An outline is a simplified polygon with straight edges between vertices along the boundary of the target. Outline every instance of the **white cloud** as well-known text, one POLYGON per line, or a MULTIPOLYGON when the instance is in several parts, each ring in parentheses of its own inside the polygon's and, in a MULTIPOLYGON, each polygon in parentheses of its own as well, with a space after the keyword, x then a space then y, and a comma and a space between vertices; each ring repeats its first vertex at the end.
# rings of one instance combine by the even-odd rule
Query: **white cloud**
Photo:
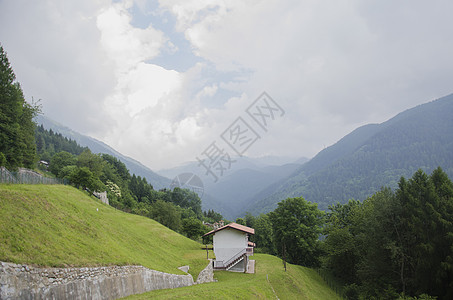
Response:
POLYGON ((453 2, 444 0, 433 3, 419 0, 409 2, 379 1, 307 1, 247 0, 225 1, 176 0, 160 1, 157 11, 148 11, 156 5, 144 0, 106 1, 0 1, 0 36, 27 97, 43 98, 44 110, 48 116, 83 133, 89 133, 153 168, 161 168, 192 160, 224 131, 263 90, 267 91, 286 111, 285 116, 272 124, 272 128, 247 153, 258 157, 265 154, 299 156, 310 156, 336 141, 361 124, 384 121, 400 111, 452 92, 453 64, 451 57, 453 50, 453 29, 449 13, 453 8, 453 2), (185 72, 167 69, 157 62, 190 57, 191 50, 199 59, 185 72), (149 21, 136 26, 137 10, 149 21))
POLYGON ((83 132, 88 132, 92 130, 102 130, 106 124, 102 120, 106 118, 101 109, 102 103, 98 100, 104 98, 113 80, 110 68, 98 44, 99 33, 96 29, 95 18, 98 12, 106 2, 102 1, 53 2, 49 1, 42 2, 17 1, 0 1, 0 30, 1 42, 7 51, 10 60, 27 99, 42 99, 43 109, 46 114, 59 122, 83 132))
POLYGON ((101 43, 109 58, 116 62, 117 71, 126 73, 129 69, 134 68, 141 62, 148 60, 157 56, 161 47, 162 47, 166 40, 163 33, 155 29, 150 24, 146 29, 136 28, 131 25, 132 15, 127 11, 133 5, 133 1, 125 1, 116 3, 104 10, 97 18, 97 26, 101 33, 101 43))
MULTIPOLYGON (((218 71, 234 71, 251 70, 252 74, 245 84, 235 84, 220 82, 218 86, 229 86, 245 93, 251 97, 256 97, 262 90, 266 90, 288 110, 286 126, 276 133, 281 143, 267 143, 266 151, 274 148, 275 154, 283 149, 278 144, 308 144, 303 147, 285 147, 286 152, 292 148, 295 154, 313 155, 325 145, 330 145, 360 124, 384 121, 400 111, 451 92, 451 85, 447 83, 453 72, 453 63, 446 52, 453 50, 452 40, 448 37, 453 33, 453 28, 449 26, 448 7, 453 8, 451 3, 444 2, 435 5, 422 1, 400 4, 388 1, 377 1, 364 4, 359 1, 317 1, 266 1, 192 2, 174 0, 160 4, 176 15, 179 30, 183 31, 194 48, 195 53, 213 64, 218 71)), ((252 149, 256 155, 260 149, 252 149)))

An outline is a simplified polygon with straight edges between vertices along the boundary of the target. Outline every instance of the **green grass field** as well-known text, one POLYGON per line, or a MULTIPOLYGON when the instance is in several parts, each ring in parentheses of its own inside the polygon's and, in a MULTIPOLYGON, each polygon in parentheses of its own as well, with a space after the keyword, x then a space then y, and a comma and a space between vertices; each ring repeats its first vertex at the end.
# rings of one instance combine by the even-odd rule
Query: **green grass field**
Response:
POLYGON ((126 298, 131 300, 152 299, 184 299, 188 298, 199 299, 252 299, 256 298, 267 299, 311 299, 341 299, 325 283, 315 270, 295 265, 287 264, 287 270, 285 273, 282 262, 279 258, 270 255, 262 254, 256 254, 251 258, 256 260, 256 273, 252 274, 236 273, 224 271, 215 271, 215 277, 218 282, 192 286, 170 290, 158 290, 139 295, 136 295, 126 298))
POLYGON ((0 261, 57 267, 70 266, 94 266, 138 264, 155 270, 177 274, 184 274, 176 268, 183 265, 191 265, 190 273, 195 277, 207 265, 206 254, 200 248, 200 244, 172 231, 151 219, 122 212, 101 203, 96 199, 72 187, 60 185, 10 185, 0 184, 0 261))
MULTIPOLYGON (((183 265, 188 265, 195 280, 199 272, 207 265, 206 252, 200 248, 200 244, 172 231, 150 219, 122 212, 101 203, 96 199, 72 187, 60 185, 12 185, 0 184, 0 261, 55 267, 76 266, 141 265, 156 270, 176 274, 184 274, 176 268, 183 265)), ((256 274, 233 273, 222 271, 214 273, 217 282, 170 290, 161 290, 131 297, 131 299, 215 298, 226 299, 274 298, 287 299, 338 299, 334 292, 327 286, 314 270, 298 266, 288 264, 288 271, 284 272, 282 262, 278 257, 262 254, 257 254, 252 257, 256 260, 256 274)))

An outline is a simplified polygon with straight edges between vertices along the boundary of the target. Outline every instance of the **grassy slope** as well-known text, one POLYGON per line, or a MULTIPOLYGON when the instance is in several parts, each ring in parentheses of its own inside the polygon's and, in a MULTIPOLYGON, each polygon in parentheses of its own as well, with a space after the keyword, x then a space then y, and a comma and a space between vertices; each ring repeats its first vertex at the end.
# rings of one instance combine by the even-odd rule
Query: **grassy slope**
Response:
POLYGON ((264 254, 255 254, 252 258, 256 260, 256 274, 235 273, 222 271, 215 271, 215 277, 219 282, 205 284, 170 290, 158 290, 143 294, 129 297, 126 299, 172 299, 177 298, 184 299, 188 298, 223 299, 249 299, 253 298, 272 299, 276 299, 276 295, 279 299, 340 299, 326 284, 318 274, 314 270, 294 265, 287 264, 287 272, 284 271, 282 261, 276 257, 264 254), (272 287, 275 291, 275 296, 272 287))
MULTIPOLYGON (((60 185, 49 186, 37 185, 8 185, 0 184, 0 261, 5 261, 45 266, 89 266, 138 264, 153 269, 171 273, 182 274, 176 267, 190 264, 190 273, 195 277, 206 265, 206 252, 200 249, 200 244, 186 238, 147 218, 124 213, 102 204, 93 198, 74 188, 60 185)), ((216 272, 215 276, 218 282, 171 290, 162 290, 132 297, 132 299, 165 298, 275 298, 271 285, 280 299, 337 299, 336 296, 313 270, 288 264, 288 273, 283 271, 281 260, 269 255, 257 254, 253 257, 257 262, 255 274, 216 272)))
POLYGON ((138 264, 153 269, 170 273, 183 274, 176 267, 189 264, 194 278, 206 265, 205 253, 201 250, 199 244, 174 232, 150 219, 121 212, 109 206, 102 204, 95 199, 72 187, 59 185, 50 186, 36 185, 8 185, 0 184, 0 260, 18 263, 24 263, 45 266, 86 266, 138 264))

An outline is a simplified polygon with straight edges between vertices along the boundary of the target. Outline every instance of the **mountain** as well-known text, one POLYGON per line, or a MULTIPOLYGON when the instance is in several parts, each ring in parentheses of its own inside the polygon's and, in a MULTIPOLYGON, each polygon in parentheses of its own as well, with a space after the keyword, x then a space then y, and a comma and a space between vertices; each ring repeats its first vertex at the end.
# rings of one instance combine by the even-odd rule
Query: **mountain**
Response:
POLYGON ((395 189, 401 176, 408 178, 419 168, 430 174, 438 165, 451 177, 453 173, 453 94, 407 110, 381 124, 370 124, 358 128, 333 145, 323 150, 287 178, 266 188, 246 201, 250 204, 246 209, 254 214, 271 211, 276 207, 278 202, 289 197, 303 196, 306 200, 317 203, 321 209, 327 209, 329 205, 337 202, 344 203, 350 198, 362 200, 376 192, 384 185, 395 189))
POLYGON ((212 209, 220 213, 227 219, 233 220, 244 215, 249 204, 247 200, 267 187, 287 177, 300 167, 308 158, 294 158, 270 156, 260 158, 238 157, 233 158, 236 162, 232 164, 232 168, 225 173, 224 176, 220 177, 218 182, 214 182, 212 178, 204 176, 203 170, 199 167, 197 162, 192 162, 170 169, 157 171, 162 175, 171 178, 175 178, 178 174, 189 173, 196 174, 202 179, 204 186, 204 193, 202 197, 202 206, 203 210, 212 209))
POLYGON ((210 195, 214 195, 215 201, 209 201, 209 199, 204 199, 204 206, 216 208, 226 217, 230 219, 234 219, 244 215, 248 206, 247 200, 268 186, 288 176, 301 166, 298 164, 287 164, 280 166, 268 166, 257 169, 241 169, 231 174, 215 184, 208 186, 206 190, 210 195), (223 207, 219 207, 217 203, 221 203, 223 207))
POLYGON ((113 156, 123 162, 132 174, 146 178, 148 182, 157 190, 164 188, 168 188, 170 186, 171 180, 154 172, 150 169, 139 162, 129 157, 123 155, 106 144, 96 139, 78 133, 44 116, 38 115, 35 120, 39 125, 42 124, 47 129, 51 129, 55 132, 61 133, 64 136, 76 141, 80 146, 89 148, 94 153, 105 153, 113 156))

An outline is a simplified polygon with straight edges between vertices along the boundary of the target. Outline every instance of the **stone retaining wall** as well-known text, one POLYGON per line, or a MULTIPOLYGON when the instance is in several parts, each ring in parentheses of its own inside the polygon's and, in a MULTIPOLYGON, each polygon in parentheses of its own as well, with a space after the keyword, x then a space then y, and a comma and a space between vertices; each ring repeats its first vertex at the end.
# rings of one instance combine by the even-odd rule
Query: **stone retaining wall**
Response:
POLYGON ((158 289, 174 288, 193 285, 194 281, 191 275, 177 275, 151 270, 141 266, 119 266, 84 268, 36 268, 31 266, 0 262, 0 299, 114 299, 158 289))
POLYGON ((212 261, 210 258, 208 265, 200 272, 196 281, 196 284, 208 283, 209 282, 214 282, 214 275, 212 261))

